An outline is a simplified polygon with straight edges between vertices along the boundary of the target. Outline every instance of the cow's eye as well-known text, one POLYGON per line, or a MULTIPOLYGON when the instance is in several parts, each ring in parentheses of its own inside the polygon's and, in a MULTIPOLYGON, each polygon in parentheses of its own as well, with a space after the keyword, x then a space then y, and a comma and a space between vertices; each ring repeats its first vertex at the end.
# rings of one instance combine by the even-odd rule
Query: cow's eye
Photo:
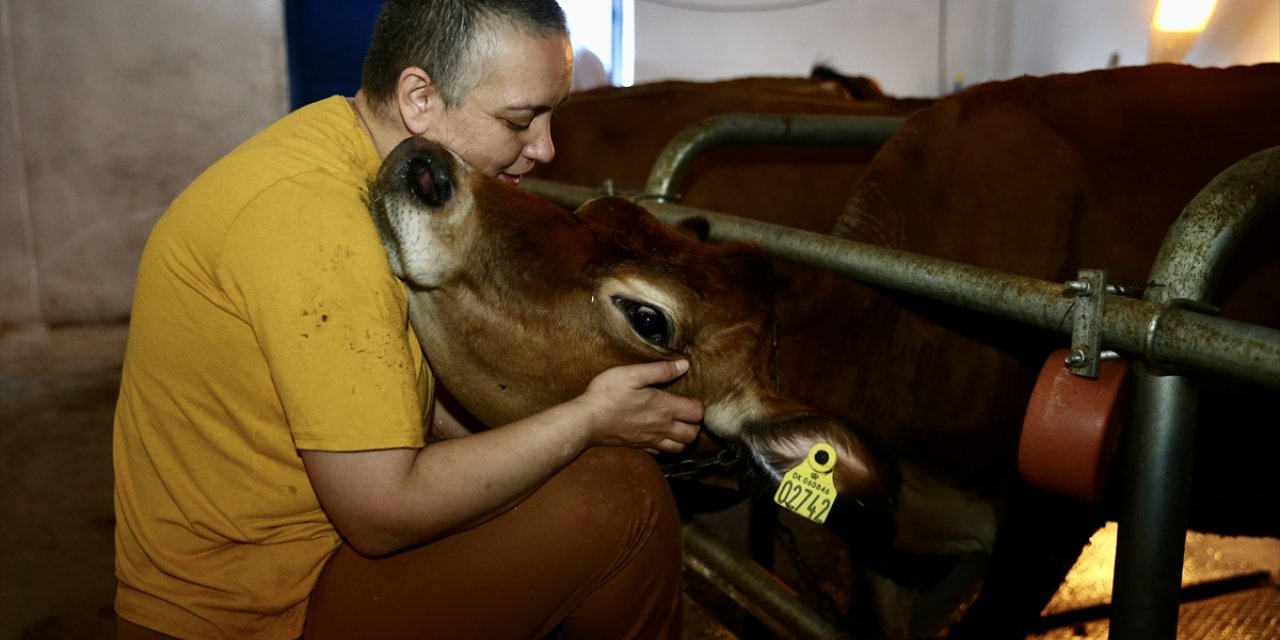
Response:
POLYGON ((671 332, 670 324, 664 312, 658 308, 641 302, 620 296, 612 296, 613 303, 626 317, 633 331, 645 341, 658 346, 665 347, 670 347, 671 332))

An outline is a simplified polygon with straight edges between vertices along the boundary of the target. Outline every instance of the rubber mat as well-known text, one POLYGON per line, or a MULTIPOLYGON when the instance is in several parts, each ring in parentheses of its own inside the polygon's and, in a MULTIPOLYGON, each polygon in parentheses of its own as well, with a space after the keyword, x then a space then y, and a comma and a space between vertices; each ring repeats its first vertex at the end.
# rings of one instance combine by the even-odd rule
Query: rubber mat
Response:
MULTIPOLYGON (((1188 534, 1183 567, 1183 602, 1179 609, 1178 639, 1191 640, 1280 640, 1280 565, 1280 541, 1221 538, 1192 532, 1188 534)), ((1028 637, 1033 640, 1106 640, 1109 631, 1110 601, 1117 529, 1113 522, 1096 534, 1043 614, 1042 632, 1028 637)))
MULTIPOLYGON (((1273 585, 1252 588, 1194 602, 1187 602, 1180 605, 1177 638, 1181 640, 1280 640, 1280 590, 1273 585)), ((1109 631, 1108 620, 1102 619, 1065 625, 1043 633, 1029 636, 1029 640, 1107 640, 1109 631)))

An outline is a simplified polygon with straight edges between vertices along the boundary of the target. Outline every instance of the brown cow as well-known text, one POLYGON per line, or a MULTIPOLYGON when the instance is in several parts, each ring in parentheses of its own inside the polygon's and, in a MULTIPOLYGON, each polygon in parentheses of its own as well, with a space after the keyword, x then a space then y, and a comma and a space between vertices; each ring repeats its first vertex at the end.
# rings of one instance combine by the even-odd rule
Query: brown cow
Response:
MULTIPOLYGON (((912 116, 862 175, 833 234, 851 239, 1051 281, 1073 280, 1081 267, 1107 268, 1111 282, 1144 284, 1166 230, 1183 208, 1215 175, 1247 155, 1280 143, 1280 64, 1228 69, 1206 69, 1161 65, 989 83, 950 97, 912 116)), ((839 341, 848 374, 865 371, 855 379, 833 376, 842 389, 816 389, 809 383, 811 366, 831 359, 829 333, 816 332, 807 347, 796 343, 785 360, 789 391, 903 442, 927 448, 930 456, 949 461, 957 472, 972 474, 1010 454, 1024 408, 1004 397, 1028 395, 1010 386, 1015 379, 1029 386, 1028 366, 1038 369, 1047 350, 1027 354, 989 348, 1023 336, 1000 337, 1011 328, 890 293, 892 313, 872 320, 863 305, 825 306, 805 319, 828 321, 856 339, 839 341), (897 328, 899 348, 890 353, 872 333, 855 331, 857 327, 897 328), (968 376, 972 370, 1020 372, 994 386, 968 376), (1006 424, 993 451, 991 423, 1006 424), (843 314, 852 326, 829 316, 845 308, 859 308, 843 314), (927 326, 940 317, 950 329, 927 326), (950 384, 920 384, 936 376, 950 384), (933 359, 937 353, 948 353, 946 362, 933 359)), ((1239 319, 1266 324, 1280 320, 1280 306, 1253 306, 1253 315, 1239 319)), ((884 293, 838 283, 842 295, 851 290, 871 301, 884 300, 884 293)), ((1061 347, 1061 338, 1040 334, 1061 347)))
MULTIPOLYGON (((915 113, 862 174, 842 220, 828 228, 845 237, 1054 281, 1073 279, 1081 267, 1108 268, 1113 282, 1143 284, 1166 228, 1196 193, 1229 164, 1280 141, 1280 64, 1222 70, 1167 65, 1015 80, 978 86, 915 113)), ((954 633, 968 637, 1022 637, 1091 533, 1110 513, 1029 490, 1018 483, 1013 464, 1022 417, 1036 372, 1052 349, 1066 345, 1065 337, 816 273, 783 290, 778 301, 782 390, 786 395, 850 419, 878 436, 897 455, 915 460, 958 488, 1013 498, 983 595, 954 633)), ((557 138, 586 140, 581 147, 568 146, 544 176, 592 187, 611 177, 646 175, 656 151, 674 131, 645 127, 645 117, 665 107, 691 113, 737 99, 731 92, 701 91, 653 97, 670 89, 636 87, 637 97, 570 103, 557 122, 557 138)), ((1201 407, 1234 411, 1216 420, 1201 419, 1192 527, 1237 534, 1280 535, 1276 510, 1234 508, 1222 496, 1276 451, 1274 430, 1258 429, 1236 409, 1276 406, 1275 392, 1247 390, 1205 394, 1201 407), (1229 454, 1251 456, 1238 464, 1212 465, 1229 454)), ((827 173, 822 184, 767 180, 773 167, 751 178, 754 163, 772 161, 775 150, 734 149, 706 161, 686 190, 686 203, 814 230, 821 220, 803 217, 828 205, 831 193, 849 184, 827 173), (739 179, 718 181, 713 176, 733 174, 739 179), (785 193, 761 194, 762 185, 785 193)), ((1252 237, 1257 261, 1240 260, 1220 291, 1225 316, 1279 327, 1276 284, 1280 279, 1275 223, 1252 237)), ((806 166, 777 169, 788 178, 811 168, 806 166)), ((1207 392, 1225 385, 1209 379, 1207 392)))
POLYGON ((992 547, 996 519, 991 503, 938 481, 914 466, 893 461, 848 423, 778 395, 769 388, 772 303, 769 262, 753 247, 739 243, 712 245, 665 226, 637 204, 617 197, 596 198, 572 213, 532 194, 475 172, 458 158, 417 137, 403 143, 387 157, 372 192, 371 208, 395 273, 410 286, 410 317, 437 377, 465 409, 489 426, 505 424, 576 396, 594 376, 612 365, 687 357, 691 371, 672 385, 671 391, 703 400, 705 429, 742 452, 766 491, 774 489, 785 472, 803 462, 814 443, 828 443, 836 452, 834 479, 839 495, 828 522, 834 527, 886 551, 950 555, 992 547))
MULTIPOLYGON (((1113 283, 1144 284, 1166 230, 1188 202, 1219 173, 1238 160, 1280 142, 1280 64, 1208 70, 1164 65, 1015 80, 978 86, 914 114, 864 171, 833 233, 852 239, 1056 282, 1074 279, 1081 268, 1106 268, 1113 283)), ((850 419, 959 487, 1003 493, 1012 479, 1012 499, 982 596, 952 637, 1022 637, 1048 601, 1090 535, 1114 510, 1082 506, 1020 486, 1013 474, 1020 427, 1035 376, 1048 353, 1069 343, 1068 337, 970 313, 908 295, 863 286, 829 274, 820 274, 779 300, 783 391, 792 397, 850 419)), ((1252 476, 1274 491, 1274 478, 1257 474, 1273 465, 1278 437, 1248 416, 1274 414, 1275 390, 1234 387, 1210 378, 1202 395, 1191 525, 1201 530, 1237 535, 1280 535, 1280 514, 1226 499, 1252 476)), ((1245 244, 1219 290, 1218 303, 1229 318, 1280 328, 1280 221, 1274 217, 1245 244)))
POLYGON ((851 500, 885 507, 896 492, 897 470, 838 420, 776 395, 766 387, 770 307, 768 262, 748 244, 709 245, 667 227, 637 205, 615 196, 593 200, 574 214, 529 193, 477 173, 464 162, 422 138, 407 139, 389 155, 372 191, 371 208, 396 274, 411 287, 410 317, 438 377, 465 409, 489 427, 505 424, 577 396, 594 376, 613 365, 687 357, 692 369, 670 389, 703 400, 706 429, 727 440, 741 443, 767 475, 775 478, 804 460, 813 441, 827 442, 837 449, 836 488, 851 500))

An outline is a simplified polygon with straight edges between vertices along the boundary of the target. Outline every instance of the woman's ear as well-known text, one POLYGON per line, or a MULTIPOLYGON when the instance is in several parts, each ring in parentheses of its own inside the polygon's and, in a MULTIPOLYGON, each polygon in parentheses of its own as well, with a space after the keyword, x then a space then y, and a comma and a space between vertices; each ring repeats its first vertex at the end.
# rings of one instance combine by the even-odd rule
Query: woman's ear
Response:
POLYGON ((437 113, 443 109, 444 104, 438 88, 424 70, 418 67, 408 67, 401 72, 397 86, 396 100, 402 122, 410 134, 420 136, 428 130, 437 113))

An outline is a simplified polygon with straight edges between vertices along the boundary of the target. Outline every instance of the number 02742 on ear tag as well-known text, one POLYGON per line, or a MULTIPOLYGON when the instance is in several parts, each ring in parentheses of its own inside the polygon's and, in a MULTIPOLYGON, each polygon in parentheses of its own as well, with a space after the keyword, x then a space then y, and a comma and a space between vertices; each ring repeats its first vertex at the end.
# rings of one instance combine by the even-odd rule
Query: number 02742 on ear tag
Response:
POLYGON ((774 497, 775 503, 810 520, 820 524, 824 522, 837 495, 832 472, 836 464, 836 454, 833 447, 825 443, 817 443, 812 446, 805 460, 785 474, 774 497))

